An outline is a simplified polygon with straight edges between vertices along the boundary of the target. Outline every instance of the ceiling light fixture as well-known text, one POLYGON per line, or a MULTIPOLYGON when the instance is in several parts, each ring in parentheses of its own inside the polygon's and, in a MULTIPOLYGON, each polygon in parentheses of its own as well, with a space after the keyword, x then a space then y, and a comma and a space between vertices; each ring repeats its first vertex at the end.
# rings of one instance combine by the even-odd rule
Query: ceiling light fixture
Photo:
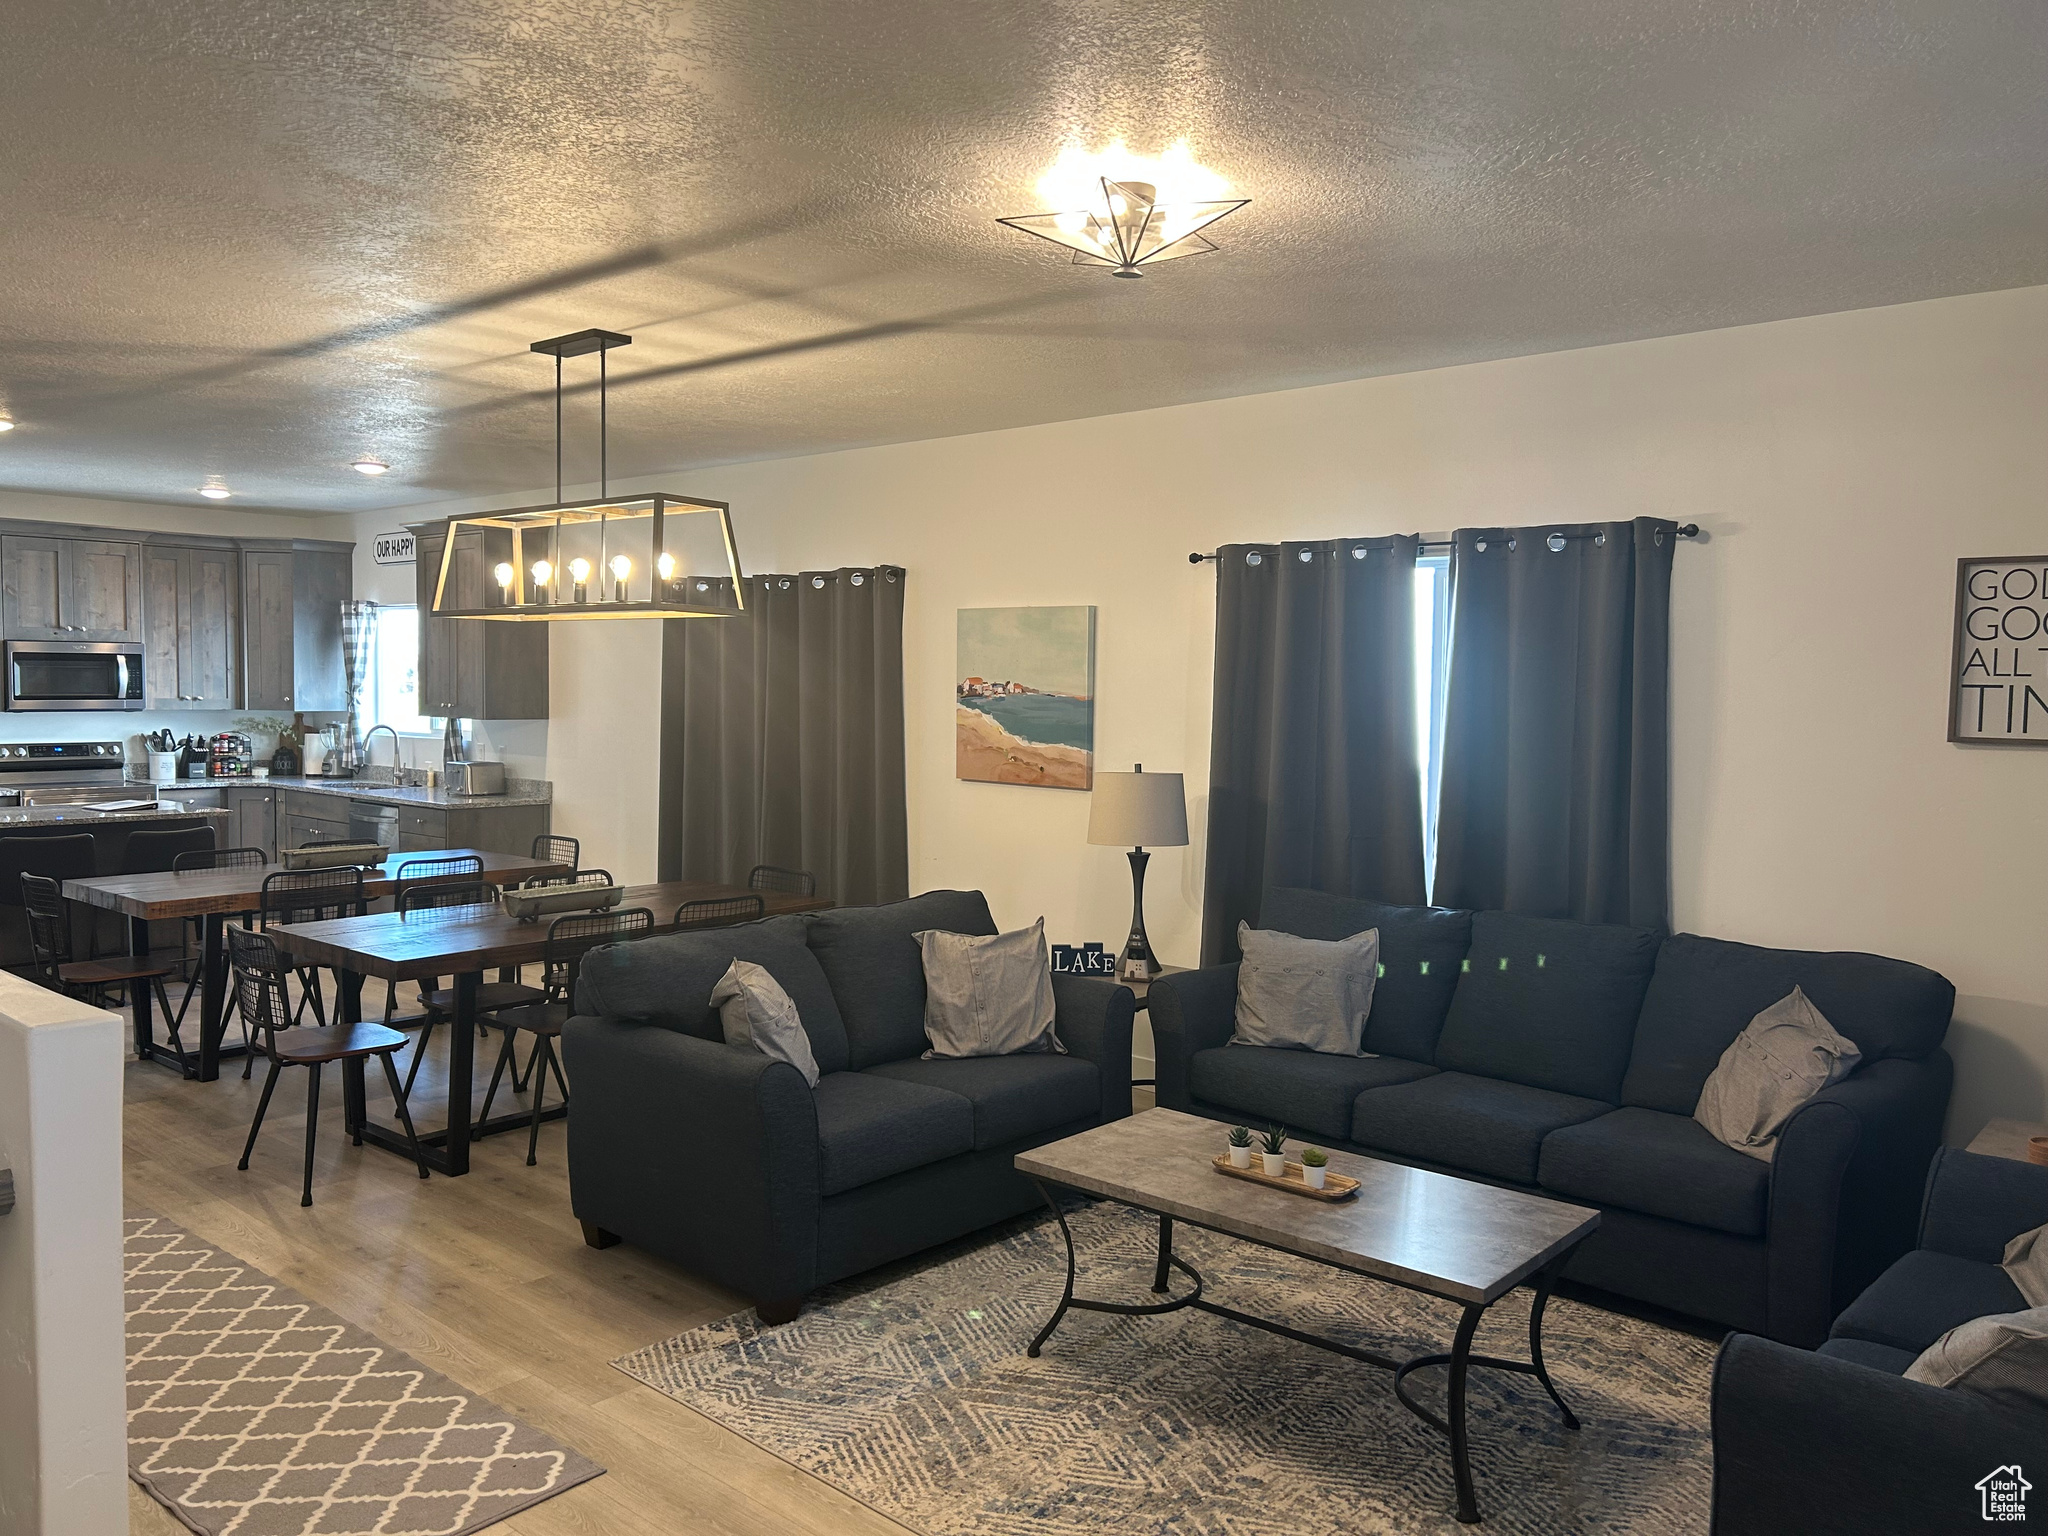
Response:
POLYGON ((197 494, 211 500, 227 500, 233 493, 228 487, 217 479, 213 479, 197 488, 197 494))
POLYGON ((388 472, 390 467, 388 463, 371 457, 364 457, 352 462, 351 467, 359 473, 368 476, 380 476, 388 472))
POLYGON ((523 621, 593 618, 665 618, 736 615, 744 608, 743 578, 735 547, 728 504, 656 492, 614 499, 608 495, 608 351, 632 343, 628 335, 593 329, 533 343, 530 350, 555 357, 556 502, 552 505, 448 518, 432 610, 435 616, 523 621), (562 502, 563 358, 599 353, 600 497, 594 501, 562 502), (489 570, 495 590, 455 577, 459 552, 464 570, 489 570), (590 578, 609 571, 610 585, 590 578))
POLYGON ((1249 198, 1229 198, 1230 182, 1195 161, 1185 139, 1178 140, 1157 158, 1132 153, 1120 137, 1097 153, 1069 143, 1036 186, 1042 200, 1059 211, 1001 218, 997 222, 1073 250, 1074 264, 1109 267, 1117 277, 1137 278, 1143 266, 1218 249, 1197 232, 1249 203, 1249 198))
POLYGON ((15 429, 16 424, 12 419, 4 417, 0 417, 0 433, 11 431, 15 429))

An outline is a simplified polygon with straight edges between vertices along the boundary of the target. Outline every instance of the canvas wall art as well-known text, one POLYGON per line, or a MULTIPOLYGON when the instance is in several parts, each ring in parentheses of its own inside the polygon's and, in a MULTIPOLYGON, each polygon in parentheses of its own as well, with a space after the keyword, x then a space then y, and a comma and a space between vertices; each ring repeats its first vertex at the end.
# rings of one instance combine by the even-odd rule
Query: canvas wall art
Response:
POLYGON ((960 609, 957 614, 956 775, 964 780, 1083 790, 1092 788, 1095 608, 1088 606, 960 609))

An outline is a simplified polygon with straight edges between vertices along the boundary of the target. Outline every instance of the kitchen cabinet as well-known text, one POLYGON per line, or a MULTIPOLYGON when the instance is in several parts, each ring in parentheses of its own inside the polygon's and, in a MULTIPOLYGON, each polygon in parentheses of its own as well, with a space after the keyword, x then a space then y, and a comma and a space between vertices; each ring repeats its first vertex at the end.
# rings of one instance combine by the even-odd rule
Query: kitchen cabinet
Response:
MULTIPOLYGON (((420 710, 425 715, 477 719, 539 719, 548 717, 548 624, 433 618, 432 613, 446 541, 446 523, 411 526, 416 542, 416 597, 420 618, 420 710)), ((452 597, 463 607, 482 607, 489 577, 481 531, 472 529, 459 537, 448 569, 452 597)))
POLYGON ((139 641, 143 638, 141 548, 139 542, 11 533, 0 539, 0 628, 6 638, 98 642, 139 641))
POLYGON ((348 811, 350 802, 343 798, 286 789, 276 791, 276 846, 278 850, 300 847, 315 841, 341 841, 349 838, 348 811))
POLYGON ((143 546, 145 677, 151 707, 186 709, 233 709, 241 704, 241 660, 238 640, 241 605, 241 580, 237 554, 230 548, 179 547, 151 544, 143 546))
POLYGON ((252 785, 235 785, 221 790, 223 807, 233 814, 222 835, 230 840, 232 846, 261 848, 268 859, 275 861, 277 848, 276 792, 268 787, 252 785))
POLYGON ((349 546, 322 546, 304 541, 295 543, 246 541, 241 545, 242 655, 247 682, 246 707, 253 711, 341 712, 347 708, 345 674, 342 662, 340 604, 352 595, 351 551, 349 546))

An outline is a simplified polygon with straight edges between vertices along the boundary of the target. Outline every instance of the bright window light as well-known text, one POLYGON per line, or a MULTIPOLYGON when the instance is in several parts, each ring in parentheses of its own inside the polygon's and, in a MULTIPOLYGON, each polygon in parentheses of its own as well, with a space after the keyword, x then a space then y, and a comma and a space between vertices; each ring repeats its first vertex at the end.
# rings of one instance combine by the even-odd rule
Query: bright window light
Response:
POLYGON ((388 725, 400 734, 433 735, 439 728, 437 720, 419 713, 419 645, 418 608, 411 606, 380 605, 376 613, 372 650, 372 661, 367 680, 365 705, 368 725, 388 725))
POLYGON ((1449 666, 1449 555, 1420 556, 1414 571, 1414 642, 1416 737, 1427 879, 1433 880, 1437 829, 1438 795, 1446 686, 1449 666))

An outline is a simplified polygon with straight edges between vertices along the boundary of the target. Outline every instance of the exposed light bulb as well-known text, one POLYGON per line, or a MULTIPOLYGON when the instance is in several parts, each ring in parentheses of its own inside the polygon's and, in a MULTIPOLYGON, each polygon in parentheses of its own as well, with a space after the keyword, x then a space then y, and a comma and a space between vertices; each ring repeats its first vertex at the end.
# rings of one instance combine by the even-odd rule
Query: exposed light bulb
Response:
POLYGON ((0 417, 0 433, 11 431, 15 429, 16 423, 10 419, 5 417, 0 417))
POLYGON ((550 584, 555 570, 548 560, 542 559, 534 562, 530 568, 535 584, 540 587, 545 588, 550 584))
POLYGON ((509 589, 512 584, 516 574, 515 568, 509 562, 500 562, 494 568, 493 575, 499 586, 504 589, 509 589))
POLYGON ((587 559, 579 557, 570 560, 568 568, 573 581, 579 585, 586 582, 591 572, 591 566, 587 559))
POLYGON ((351 467, 359 473, 368 476, 380 476, 388 472, 390 467, 388 463, 374 458, 364 457, 353 462, 351 467))
POLYGON ((610 569, 615 578, 620 581, 626 580, 630 575, 632 568, 632 563, 629 557, 622 553, 613 557, 609 563, 610 569))
POLYGON ((230 489, 223 484, 215 482, 210 482, 198 488, 198 494, 205 498, 215 500, 227 499, 233 494, 230 489))
POLYGON ((674 556, 664 551, 658 558, 656 563, 658 572, 662 580, 667 581, 673 579, 676 571, 677 563, 674 556))

